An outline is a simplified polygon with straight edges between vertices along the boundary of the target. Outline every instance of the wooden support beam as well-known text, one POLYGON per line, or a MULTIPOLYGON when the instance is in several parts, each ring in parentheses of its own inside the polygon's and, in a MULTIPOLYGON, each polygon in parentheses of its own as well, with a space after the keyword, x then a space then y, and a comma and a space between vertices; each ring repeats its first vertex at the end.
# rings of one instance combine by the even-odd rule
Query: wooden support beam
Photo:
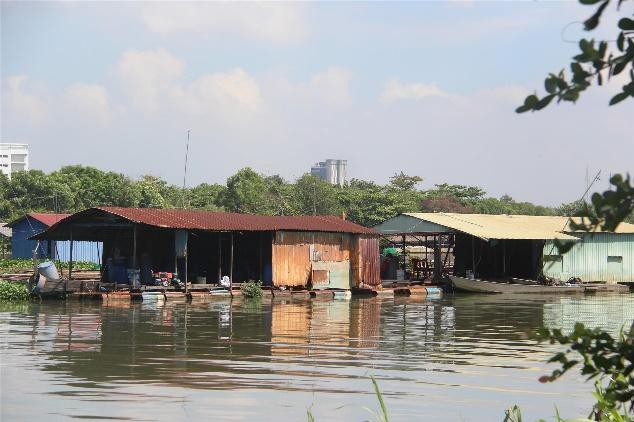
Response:
POLYGON ((137 266, 137 224, 133 224, 133 237, 132 260, 132 271, 131 280, 129 280, 130 287, 130 291, 135 287, 134 282, 137 266))
POLYGON ((473 236, 471 236, 471 246, 472 264, 472 268, 474 279, 475 277, 475 237, 473 236))
POLYGON ((263 277, 263 242, 262 240, 263 232, 259 232, 258 234, 259 246, 259 280, 262 284, 264 282, 263 277))
POLYGON ((189 234, 187 231, 186 241, 185 242, 185 246, 184 269, 184 273, 185 293, 188 294, 189 293, 188 284, 188 244, 189 234))
POLYGON ((230 251, 230 267, 229 274, 231 283, 233 283, 233 277, 234 257, 234 236, 233 232, 231 232, 230 237, 231 242, 230 251))
POLYGON ((218 282, 219 284, 222 277, 222 234, 220 231, 218 234, 218 282))
POLYGON ((73 238, 73 233, 71 228, 70 235, 69 256, 69 274, 68 278, 65 282, 64 285, 64 293, 66 294, 68 290, 68 281, 72 279, 73 259, 73 247, 74 243, 73 238))
POLYGON ((503 275, 505 278, 507 273, 506 264, 506 242, 503 238, 501 241, 502 242, 503 256, 503 275))

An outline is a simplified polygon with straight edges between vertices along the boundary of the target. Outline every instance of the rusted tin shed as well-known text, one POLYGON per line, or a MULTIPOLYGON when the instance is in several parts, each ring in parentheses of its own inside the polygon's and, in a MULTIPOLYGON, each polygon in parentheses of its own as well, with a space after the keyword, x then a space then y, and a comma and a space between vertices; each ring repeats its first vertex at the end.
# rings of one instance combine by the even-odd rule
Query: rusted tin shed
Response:
MULTIPOLYGON (((337 288, 380 286, 378 232, 334 216, 265 216, 193 210, 99 207, 81 211, 62 220, 37 237, 41 239, 62 240, 90 240, 103 242, 103 262, 123 265, 126 271, 118 271, 119 277, 128 270, 140 270, 142 283, 146 278, 143 274, 155 272, 174 272, 188 280, 216 284, 222 276, 229 276, 233 283, 260 279, 264 284, 278 287, 337 288)), ((113 269, 102 278, 112 281, 113 269)), ((114 281, 124 285, 127 280, 114 281)))

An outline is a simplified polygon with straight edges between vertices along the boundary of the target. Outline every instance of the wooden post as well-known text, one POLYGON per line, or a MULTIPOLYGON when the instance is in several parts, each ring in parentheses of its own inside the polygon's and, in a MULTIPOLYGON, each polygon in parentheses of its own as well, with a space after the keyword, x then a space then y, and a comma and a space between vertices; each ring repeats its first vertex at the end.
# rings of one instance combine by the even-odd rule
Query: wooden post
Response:
POLYGON ((218 282, 219 284, 222 277, 222 234, 220 231, 218 234, 218 282))
POLYGON ((501 240, 502 244, 503 252, 503 276, 506 277, 506 244, 505 240, 501 240))
POLYGON ((258 235, 259 239, 259 274, 260 282, 263 283, 263 246, 262 237, 263 233, 261 232, 260 231, 258 235))
POLYGON ((434 238, 434 280, 441 280, 441 271, 442 259, 441 246, 442 236, 437 234, 434 238))
POLYGON ((471 251, 472 257, 472 268, 474 280, 476 278, 475 273, 475 240, 474 236, 471 236, 471 240, 472 247, 471 251))
POLYGON ((74 243, 73 238, 73 233, 71 228, 70 235, 69 256, 69 273, 68 278, 64 284, 64 288, 65 294, 68 290, 68 280, 72 280, 73 258, 73 247, 74 243))
MULTIPOLYGON (((134 276, 136 272, 137 266, 137 224, 133 224, 133 235, 132 268, 132 277, 130 281, 130 292, 134 286, 134 276)), ((140 272, 139 275, 140 277, 140 272)))
POLYGON ((189 236, 187 231, 187 235, 185 245, 184 270, 184 271, 185 293, 188 294, 188 240, 189 236))
POLYGON ((230 280, 230 288, 232 288, 233 280, 233 274, 234 254, 234 236, 232 231, 230 236, 231 240, 230 257, 230 271, 229 269, 230 276, 229 274, 230 280))
POLYGON ((406 278, 406 236, 404 235, 402 235, 402 254, 403 258, 402 260, 403 280, 407 279, 406 278))

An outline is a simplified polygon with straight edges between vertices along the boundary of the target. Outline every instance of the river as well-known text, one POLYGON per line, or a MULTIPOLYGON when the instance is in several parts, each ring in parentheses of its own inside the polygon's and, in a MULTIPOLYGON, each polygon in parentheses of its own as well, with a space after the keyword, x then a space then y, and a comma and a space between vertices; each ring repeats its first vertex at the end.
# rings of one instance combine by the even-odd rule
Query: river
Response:
POLYGON ((526 421, 553 418, 556 406, 564 417, 586 416, 593 402, 591 384, 586 384, 576 370, 554 383, 540 384, 537 379, 557 367, 544 362, 562 347, 537 342, 534 332, 541 326, 570 330, 576 320, 617 333, 623 325, 629 327, 634 317, 634 294, 556 297, 544 296, 447 295, 441 299, 409 298, 354 298, 350 300, 292 299, 216 299, 207 303, 139 303, 51 302, 18 305, 0 304, 1 390, 1 420, 132 420, 136 421, 223 420, 306 421, 308 409, 318 421, 371 421, 380 408, 369 377, 374 375, 382 392, 392 421, 502 421, 505 407, 520 404, 526 421))

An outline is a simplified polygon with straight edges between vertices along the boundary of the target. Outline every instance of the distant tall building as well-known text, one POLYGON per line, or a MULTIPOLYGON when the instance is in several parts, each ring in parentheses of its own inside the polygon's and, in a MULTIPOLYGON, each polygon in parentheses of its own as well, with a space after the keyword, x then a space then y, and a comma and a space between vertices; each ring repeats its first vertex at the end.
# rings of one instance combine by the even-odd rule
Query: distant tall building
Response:
POLYGON ((328 159, 323 162, 319 162, 311 167, 311 174, 316 176, 329 183, 335 185, 343 186, 347 180, 347 160, 328 159))
POLYGON ((4 174, 11 178, 12 173, 19 171, 29 171, 29 148, 28 144, 10 143, 0 143, 0 171, 4 174))

